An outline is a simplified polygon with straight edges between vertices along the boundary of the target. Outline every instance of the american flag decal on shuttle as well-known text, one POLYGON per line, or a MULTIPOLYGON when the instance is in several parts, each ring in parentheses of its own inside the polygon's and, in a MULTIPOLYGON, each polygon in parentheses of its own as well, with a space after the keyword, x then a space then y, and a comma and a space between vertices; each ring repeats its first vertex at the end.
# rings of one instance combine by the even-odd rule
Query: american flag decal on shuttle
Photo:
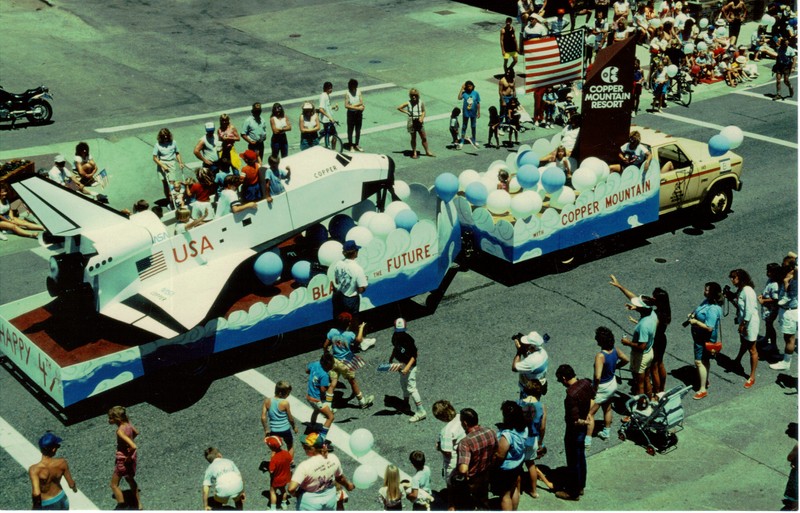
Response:
POLYGON ((139 277, 141 281, 154 276, 167 269, 167 265, 165 259, 163 251, 160 251, 136 262, 136 266, 139 277))

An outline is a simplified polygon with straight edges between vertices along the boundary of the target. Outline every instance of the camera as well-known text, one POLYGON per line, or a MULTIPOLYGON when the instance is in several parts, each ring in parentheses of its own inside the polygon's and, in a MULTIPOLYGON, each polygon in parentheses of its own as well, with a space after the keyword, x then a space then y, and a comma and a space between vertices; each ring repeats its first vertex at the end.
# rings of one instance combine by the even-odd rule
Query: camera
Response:
POLYGON ((512 341, 519 341, 524 336, 523 333, 517 333, 511 337, 512 341))
POLYGON ((690 313, 692 314, 689 314, 687 320, 685 321, 681 324, 684 328, 689 326, 690 324, 691 319, 694 319, 695 317, 694 313, 690 313))

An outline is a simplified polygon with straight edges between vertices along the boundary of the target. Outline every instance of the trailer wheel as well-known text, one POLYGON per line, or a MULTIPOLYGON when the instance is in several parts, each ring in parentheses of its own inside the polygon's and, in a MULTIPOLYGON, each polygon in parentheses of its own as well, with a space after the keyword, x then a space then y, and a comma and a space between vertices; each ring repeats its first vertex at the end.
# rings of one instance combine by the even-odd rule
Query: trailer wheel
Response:
POLYGON ((727 184, 717 184, 712 187, 702 204, 702 216, 711 221, 718 221, 724 218, 731 210, 733 198, 733 194, 731 186, 727 184))
POLYGON ((648 445, 646 449, 647 454, 653 456, 656 454, 656 450, 654 446, 650 445, 648 445))

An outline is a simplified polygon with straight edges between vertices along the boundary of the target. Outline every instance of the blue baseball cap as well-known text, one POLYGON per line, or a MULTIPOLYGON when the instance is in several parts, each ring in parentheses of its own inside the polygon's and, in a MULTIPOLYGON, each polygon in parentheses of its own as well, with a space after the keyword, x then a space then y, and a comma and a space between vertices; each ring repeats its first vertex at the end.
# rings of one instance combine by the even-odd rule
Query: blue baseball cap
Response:
POLYGON ((51 432, 47 432, 39 439, 38 443, 41 450, 49 449, 55 447, 59 447, 62 441, 62 439, 51 432))

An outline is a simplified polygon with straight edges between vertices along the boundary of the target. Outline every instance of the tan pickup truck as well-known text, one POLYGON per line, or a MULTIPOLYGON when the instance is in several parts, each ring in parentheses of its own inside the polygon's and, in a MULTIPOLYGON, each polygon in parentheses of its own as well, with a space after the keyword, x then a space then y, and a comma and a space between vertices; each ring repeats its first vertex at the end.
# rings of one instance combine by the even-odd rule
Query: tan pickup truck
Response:
POLYGON ((722 219, 731 209, 734 190, 739 191, 742 186, 741 177, 742 157, 730 151, 719 157, 710 156, 707 143, 672 136, 652 129, 635 127, 641 133, 642 143, 648 147, 661 168, 659 213, 662 214, 691 207, 698 207, 702 216, 711 221, 722 219))

